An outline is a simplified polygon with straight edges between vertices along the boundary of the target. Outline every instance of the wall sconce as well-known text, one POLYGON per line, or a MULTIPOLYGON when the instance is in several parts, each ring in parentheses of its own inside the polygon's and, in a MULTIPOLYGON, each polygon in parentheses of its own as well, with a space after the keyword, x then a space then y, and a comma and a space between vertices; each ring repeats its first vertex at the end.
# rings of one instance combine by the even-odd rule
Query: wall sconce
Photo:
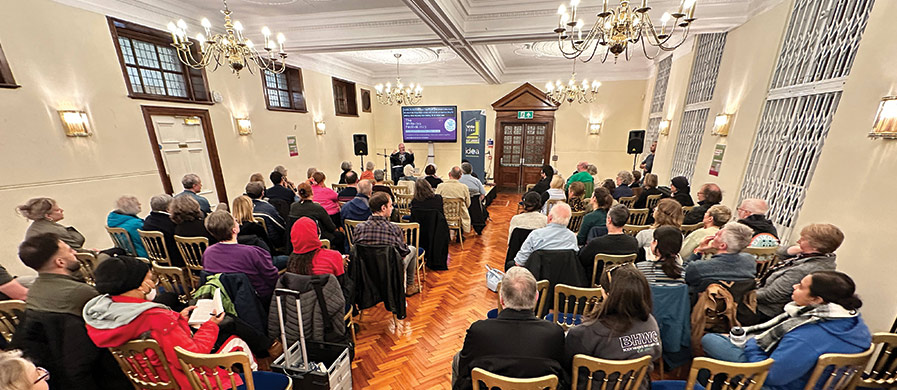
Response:
POLYGON ((733 114, 719 114, 715 117, 712 135, 724 136, 728 135, 732 117, 735 115, 733 114))
POLYGON ((603 125, 603 122, 591 122, 591 120, 588 124, 588 131, 590 135, 596 135, 600 134, 600 131, 603 125))
POLYGON ((314 122, 315 130, 317 135, 322 135, 326 134, 326 126, 324 120, 315 120, 314 122))
POLYGON ((887 96, 889 97, 884 97, 880 103, 875 119, 872 131, 867 135, 871 138, 897 139, 897 96, 887 96))
POLYGON ((660 121, 658 125, 659 134, 665 136, 669 135, 669 133, 671 125, 671 121, 667 119, 665 119, 660 121))
POLYGON ((82 111, 59 111, 60 116, 66 136, 72 137, 85 136, 91 135, 89 121, 86 112, 82 111))
POLYGON ((251 122, 249 118, 235 118, 236 124, 238 129, 239 135, 243 136, 252 134, 252 129, 251 122))

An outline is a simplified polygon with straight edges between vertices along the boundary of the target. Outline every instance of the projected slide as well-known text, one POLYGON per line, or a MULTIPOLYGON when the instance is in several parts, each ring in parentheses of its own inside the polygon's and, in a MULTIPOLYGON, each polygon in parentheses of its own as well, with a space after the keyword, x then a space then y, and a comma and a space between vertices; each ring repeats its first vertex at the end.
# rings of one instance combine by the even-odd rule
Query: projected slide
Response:
POLYGON ((404 142, 456 142, 457 138, 457 106, 406 106, 402 108, 402 116, 403 138, 404 142))

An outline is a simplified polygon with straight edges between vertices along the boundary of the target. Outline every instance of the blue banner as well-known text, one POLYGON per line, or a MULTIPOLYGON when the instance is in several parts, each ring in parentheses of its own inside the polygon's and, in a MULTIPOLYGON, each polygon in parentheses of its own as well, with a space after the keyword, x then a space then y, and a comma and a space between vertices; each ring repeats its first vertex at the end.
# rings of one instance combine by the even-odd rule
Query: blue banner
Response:
POLYGON ((486 120, 485 111, 481 110, 469 110, 461 112, 462 145, 461 156, 462 160, 468 161, 473 167, 473 171, 480 181, 485 183, 485 138, 486 120))

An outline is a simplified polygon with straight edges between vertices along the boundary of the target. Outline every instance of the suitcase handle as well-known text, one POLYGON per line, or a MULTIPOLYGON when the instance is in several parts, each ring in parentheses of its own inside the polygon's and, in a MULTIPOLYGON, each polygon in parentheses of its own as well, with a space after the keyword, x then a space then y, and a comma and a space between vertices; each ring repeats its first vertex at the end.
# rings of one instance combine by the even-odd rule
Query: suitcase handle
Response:
POLYGON ((280 288, 278 288, 274 290, 274 295, 277 296, 282 296, 286 295, 291 296, 299 300, 300 294, 298 291, 280 288))
POLYGON ((284 363, 286 367, 291 367, 293 363, 289 344, 287 343, 285 327, 282 305, 282 296, 286 295, 293 296, 295 299, 297 314, 299 335, 300 357, 302 361, 302 367, 309 370, 309 365, 306 346, 300 299, 300 294, 296 291, 284 289, 275 289, 275 298, 278 312, 278 316, 281 333, 281 338, 284 349, 284 363))

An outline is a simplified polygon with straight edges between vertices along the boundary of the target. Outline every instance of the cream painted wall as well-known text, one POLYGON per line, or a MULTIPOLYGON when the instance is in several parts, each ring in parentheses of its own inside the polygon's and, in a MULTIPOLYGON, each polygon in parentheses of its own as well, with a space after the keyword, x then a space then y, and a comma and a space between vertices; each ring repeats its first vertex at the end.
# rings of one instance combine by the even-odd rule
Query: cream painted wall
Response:
POLYGON ((6 205, 0 232, 0 263, 16 274, 31 273, 17 258, 16 249, 29 223, 13 211, 13 207, 34 196, 48 196, 56 199, 66 211, 65 224, 77 227, 87 238, 86 247, 105 248, 112 245, 103 228, 106 216, 118 195, 129 194, 137 196, 144 205, 143 217, 149 210, 148 199, 162 190, 140 106, 173 106, 209 110, 229 200, 241 194, 250 174, 256 172, 269 173, 275 165, 286 165, 294 179, 304 178, 307 166, 317 166, 336 179, 341 160, 357 161, 352 155, 351 134, 358 132, 373 135, 373 114, 361 112, 359 118, 334 116, 330 76, 303 70, 308 114, 267 111, 259 75, 245 73, 238 79, 223 68, 209 75, 210 88, 224 95, 224 102, 215 105, 177 104, 129 98, 105 16, 43 0, 11 3, 0 16, 0 40, 16 81, 22 88, 0 90, 0 133, 5 139, 0 145, 0 165, 5 167, 0 188, 0 204, 6 205), (56 110, 79 109, 87 111, 94 131, 90 138, 65 138, 56 110), (238 136, 232 118, 247 115, 253 122, 253 135, 238 136), (297 135, 300 156, 289 158, 286 142, 287 135, 297 135), (314 135, 313 119, 324 119, 327 126, 327 135, 314 135), (27 18, 22 15, 43 15, 39 18, 27 18))

